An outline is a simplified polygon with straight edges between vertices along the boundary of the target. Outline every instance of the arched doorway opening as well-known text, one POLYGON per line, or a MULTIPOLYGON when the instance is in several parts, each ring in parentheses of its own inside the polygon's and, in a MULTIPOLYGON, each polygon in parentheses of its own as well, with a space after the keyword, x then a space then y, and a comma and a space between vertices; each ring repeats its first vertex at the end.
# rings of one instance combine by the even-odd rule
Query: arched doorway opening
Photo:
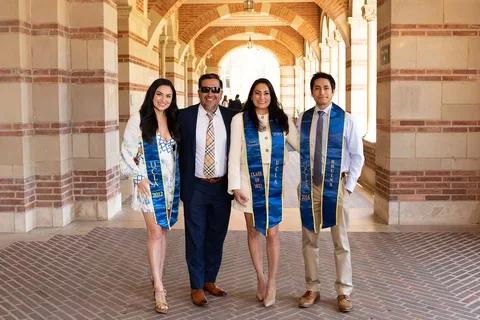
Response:
POLYGON ((254 81, 259 78, 266 78, 271 81, 278 96, 280 97, 280 73, 279 64, 275 57, 268 51, 257 47, 251 48, 239 48, 228 53, 222 60, 220 64, 221 68, 221 78, 224 83, 224 94, 230 99, 234 99, 236 94, 239 94, 242 102, 246 100, 251 86, 254 81))

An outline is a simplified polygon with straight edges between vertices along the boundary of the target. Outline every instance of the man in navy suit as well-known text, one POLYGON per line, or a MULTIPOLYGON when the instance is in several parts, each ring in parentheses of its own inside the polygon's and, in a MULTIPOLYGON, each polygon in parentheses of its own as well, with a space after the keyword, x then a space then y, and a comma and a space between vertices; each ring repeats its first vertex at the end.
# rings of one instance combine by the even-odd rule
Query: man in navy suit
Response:
POLYGON ((181 134, 180 153, 181 198, 184 204, 186 259, 189 270, 192 302, 198 306, 204 306, 208 304, 204 290, 215 296, 226 296, 225 290, 216 286, 215 282, 222 261, 223 245, 229 222, 232 198, 227 192, 228 181, 227 180, 228 154, 230 142, 230 124, 235 112, 226 108, 218 108, 223 93, 222 82, 217 74, 205 74, 200 77, 198 93, 200 99, 200 103, 179 111, 179 121, 181 134))

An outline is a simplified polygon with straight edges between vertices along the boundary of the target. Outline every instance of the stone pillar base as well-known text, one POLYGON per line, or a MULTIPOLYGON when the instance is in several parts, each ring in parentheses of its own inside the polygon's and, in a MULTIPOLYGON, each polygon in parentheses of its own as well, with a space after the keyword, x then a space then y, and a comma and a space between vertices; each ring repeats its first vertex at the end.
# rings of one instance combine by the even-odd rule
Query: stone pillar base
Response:
POLYGON ((124 200, 125 200, 133 194, 133 187, 134 189, 133 181, 126 179, 121 179, 120 182, 120 188, 121 198, 122 204, 124 200))
POLYGON ((477 201, 389 201, 383 198, 377 193, 375 193, 374 210, 375 214, 383 221, 390 225, 471 225, 480 224, 480 203, 477 201))
POLYGON ((36 209, 33 209, 26 212, 0 212, 0 233, 14 233, 12 232, 20 233, 24 233, 28 232, 37 227, 36 209))
POLYGON ((374 190, 375 186, 375 170, 372 169, 368 167, 364 166, 362 170, 361 176, 359 180, 360 181, 362 185, 366 185, 367 186, 371 189, 374 190))
POLYGON ((116 214, 121 210, 121 193, 119 193, 107 201, 77 201, 75 204, 75 218, 78 220, 95 220, 104 221, 109 220, 116 214))
POLYGON ((37 214, 36 212, 37 227, 64 227, 69 224, 75 220, 74 211, 73 209, 74 207, 73 203, 60 208, 36 208, 37 214))

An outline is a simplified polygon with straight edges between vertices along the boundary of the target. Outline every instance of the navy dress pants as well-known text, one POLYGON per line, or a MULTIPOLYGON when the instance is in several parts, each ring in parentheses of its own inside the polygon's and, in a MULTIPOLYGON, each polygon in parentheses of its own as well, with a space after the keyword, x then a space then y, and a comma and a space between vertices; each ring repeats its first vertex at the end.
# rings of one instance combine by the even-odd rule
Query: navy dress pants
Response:
POLYGON ((191 289, 202 289, 205 282, 215 282, 221 264, 223 251, 223 246, 228 227, 231 209, 231 196, 227 192, 227 179, 223 179, 217 183, 212 184, 195 178, 192 198, 184 204, 185 237, 186 251, 186 257, 190 278, 190 283, 191 289))

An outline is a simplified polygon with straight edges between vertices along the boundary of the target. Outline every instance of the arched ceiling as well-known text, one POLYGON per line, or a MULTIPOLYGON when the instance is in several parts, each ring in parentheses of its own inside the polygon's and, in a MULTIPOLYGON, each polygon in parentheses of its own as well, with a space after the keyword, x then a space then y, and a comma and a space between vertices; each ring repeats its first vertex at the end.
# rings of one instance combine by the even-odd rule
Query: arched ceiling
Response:
MULTIPOLYGON (((290 66, 295 64, 295 57, 287 47, 277 41, 273 40, 261 40, 255 42, 253 50, 257 48, 261 48, 268 51, 274 55, 279 63, 280 66, 290 66)), ((241 40, 227 40, 222 42, 211 51, 211 55, 206 61, 206 66, 219 66, 222 59, 224 57, 230 52, 235 49, 242 47, 246 47, 246 42, 241 40)))
POLYGON ((272 27, 270 26, 254 27, 237 26, 239 27, 209 27, 195 40, 195 54, 200 57, 204 57, 207 52, 224 40, 231 40, 232 36, 235 36, 236 40, 244 40, 244 44, 248 38, 257 39, 257 34, 264 35, 262 38, 275 39, 289 49, 294 56, 298 58, 302 57, 304 54, 304 42, 302 37, 292 29, 288 27, 272 27))
POLYGON ((245 43, 251 34, 261 34, 265 36, 270 36, 289 50, 294 57, 303 56, 304 46, 306 40, 319 57, 318 43, 321 42, 320 19, 322 12, 328 15, 336 25, 348 45, 348 27, 347 18, 349 0, 308 0, 304 1, 286 0, 256 0, 254 13, 243 12, 243 0, 148 0, 148 16, 152 23, 149 28, 149 47, 156 45, 155 40, 167 24, 169 18, 174 14, 178 24, 178 38, 169 36, 169 40, 180 41, 182 47, 181 51, 191 48, 197 57, 203 57, 216 46, 235 35, 235 39, 239 40, 243 34, 245 43))

